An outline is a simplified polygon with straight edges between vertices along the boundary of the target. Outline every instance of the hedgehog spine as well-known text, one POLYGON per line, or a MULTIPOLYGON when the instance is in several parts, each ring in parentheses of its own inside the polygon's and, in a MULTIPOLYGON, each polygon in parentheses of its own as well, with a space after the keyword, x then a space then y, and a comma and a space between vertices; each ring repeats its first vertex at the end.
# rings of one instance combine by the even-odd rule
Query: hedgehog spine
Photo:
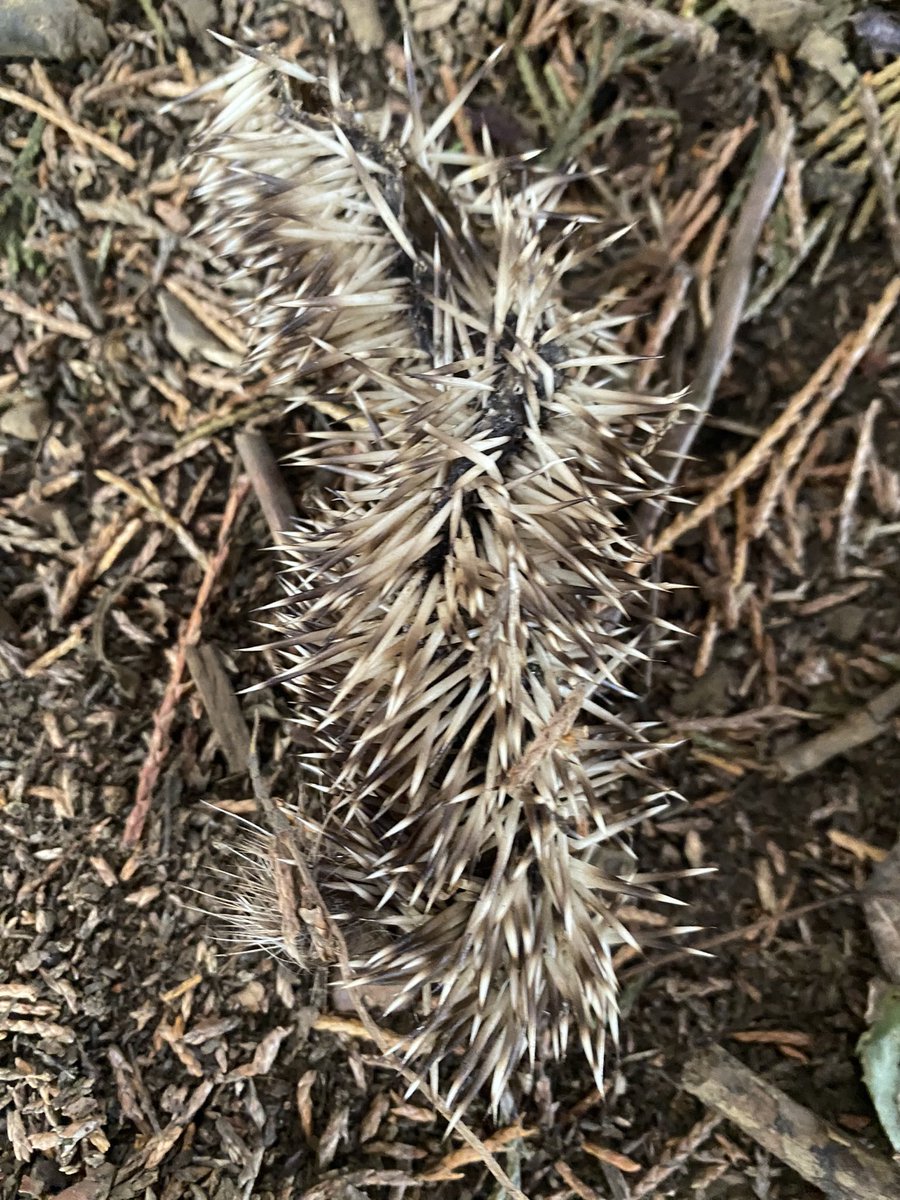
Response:
POLYGON ((354 960, 358 984, 394 986, 397 1008, 427 988, 433 997, 409 1051, 424 1070, 464 1042, 448 1098, 462 1108, 488 1080, 494 1109, 519 1062, 534 1064, 546 1036, 552 1056, 564 1055, 572 1028, 600 1084, 607 1032, 617 1030, 614 949, 639 942, 619 912, 628 898, 663 900, 654 877, 642 877, 622 838, 632 826, 666 805, 657 795, 621 812, 613 797, 624 776, 640 780, 649 743, 600 701, 639 656, 644 554, 629 534, 621 511, 657 490, 646 452, 676 400, 633 395, 607 303, 581 314, 565 307, 561 279, 598 249, 577 245, 587 221, 555 216, 569 179, 528 170, 525 158, 497 160, 488 141, 476 159, 447 148, 443 136, 469 89, 426 130, 412 89, 412 113, 396 142, 323 87, 305 108, 277 96, 282 63, 256 51, 222 78, 223 99, 202 140, 201 197, 211 244, 261 287, 243 309, 255 341, 252 359, 288 397, 344 418, 320 422, 295 460, 320 478, 287 550, 286 598, 273 607, 286 668, 277 679, 294 691, 311 769, 327 771, 326 796, 302 816, 321 844, 315 869, 330 903, 376 938, 354 960))

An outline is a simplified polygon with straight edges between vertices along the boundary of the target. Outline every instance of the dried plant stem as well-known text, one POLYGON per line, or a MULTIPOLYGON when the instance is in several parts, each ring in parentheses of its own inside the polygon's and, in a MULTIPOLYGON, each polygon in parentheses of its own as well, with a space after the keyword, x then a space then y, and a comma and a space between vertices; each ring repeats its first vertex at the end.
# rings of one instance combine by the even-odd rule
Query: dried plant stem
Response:
POLYGON ((681 1079, 685 1090, 733 1122, 765 1149, 787 1164, 808 1182, 822 1189, 833 1200, 894 1200, 900 1192, 900 1171, 893 1163, 870 1152, 844 1132, 826 1123, 770 1083, 756 1075, 720 1047, 715 1046, 689 1060, 681 1079))
POLYGON ((94 617, 93 613, 74 624, 69 634, 64 640, 45 652, 22 670, 23 677, 27 679, 36 677, 83 642, 86 631, 93 624, 94 617))
POLYGON ((693 944, 691 948, 672 952, 627 968, 622 973, 622 979, 626 981, 683 961, 691 954, 711 952, 722 946, 738 941, 751 941, 759 935, 766 933, 787 921, 795 920, 835 904, 857 901, 857 894, 853 891, 848 891, 777 913, 766 915, 744 926, 718 934, 699 943, 693 944))
MULTIPOLYGON (((454 113, 453 121, 454 127, 467 153, 476 156, 478 152, 470 124, 463 108, 454 113)), ((452 104, 456 99, 459 91, 451 68, 446 64, 442 64, 439 68, 439 74, 443 84, 448 104, 452 104)))
POLYGON ((718 34, 712 25, 698 18, 678 16, 633 0, 583 0, 586 6, 616 17, 622 22, 654 37, 669 38, 674 42, 686 42, 696 46, 702 57, 714 52, 718 43, 718 34))
POLYGON ((813 738, 783 752, 774 761, 774 766, 780 777, 789 781, 816 769, 832 758, 872 741, 885 731, 888 721, 900 707, 900 682, 893 685, 837 725, 813 738))
POLYGON ((864 415, 850 472, 840 505, 837 534, 835 542, 835 570, 838 577, 842 579, 846 575, 849 544, 857 502, 864 475, 871 459, 874 425, 881 408, 881 402, 876 399, 871 402, 864 415))
MULTIPOLYGON (((479 1156, 467 1148, 457 1148, 446 1155, 437 1166, 418 1177, 419 1183, 426 1183, 459 1180, 458 1169, 479 1160, 479 1156)), ((533 1138, 538 1131, 517 1123, 497 1131, 484 1141, 484 1146, 491 1151, 509 1147, 510 1154, 514 1151, 515 1143, 520 1143, 527 1138, 533 1138)))
POLYGON ((201 569, 208 570, 210 559, 206 552, 198 545, 193 537, 181 522, 164 508, 161 502, 154 493, 153 485, 146 481, 143 489, 123 478, 99 467, 95 472, 98 479, 120 491, 152 516, 174 535, 185 550, 201 569))
POLYGON ((237 355, 242 356, 246 353, 246 347, 242 338, 231 330, 207 302, 197 296, 191 289, 178 279, 171 278, 166 281, 166 290, 184 305, 193 317, 198 321, 216 338, 237 355))
POLYGON ((700 1121, 655 1165, 646 1172, 631 1189, 629 1200, 644 1200, 658 1190, 674 1172, 683 1168, 697 1149, 705 1143, 724 1118, 719 1113, 710 1113, 700 1121))
POLYGON ((217 550, 209 561, 190 616, 181 631, 175 652, 168 684, 160 706, 155 715, 149 750, 140 772, 133 807, 125 823, 122 839, 123 847, 130 848, 139 841, 150 809, 153 791, 168 751, 171 727, 183 689, 188 647, 196 645, 199 639, 204 611, 229 554, 231 530, 251 485, 244 479, 239 479, 233 487, 227 501, 219 532, 217 550))
POLYGON ((859 329, 847 335, 828 356, 803 387, 790 400, 782 413, 712 491, 691 511, 676 518, 653 542, 652 548, 655 553, 669 551, 685 533, 699 526, 723 505, 733 493, 764 465, 778 441, 793 428, 800 415, 815 397, 821 394, 822 401, 830 403, 842 393, 849 377, 894 309, 900 297, 900 276, 893 276, 878 301, 870 307, 865 320, 859 329))
MULTIPOLYGON (((669 484, 674 483, 708 412, 720 380, 731 359, 735 336, 741 320, 749 287, 753 261, 762 229, 781 189, 794 132, 793 125, 783 112, 778 112, 775 128, 766 137, 757 169, 737 222, 723 273, 714 318, 698 369, 691 397, 691 411, 685 420, 674 425, 663 438, 657 450, 657 467, 669 484)), ((652 536, 662 510, 654 501, 642 504, 637 517, 638 533, 644 540, 652 536)), ((669 548, 656 545, 654 549, 669 548)))
POLYGON ((0 100, 31 112, 66 131, 74 139, 79 139, 115 162, 129 172, 136 172, 138 165, 136 159, 129 153, 95 132, 78 125, 72 118, 25 94, 4 86, 0 86, 0 100))
POLYGON ((245 770, 249 752, 250 734, 239 703, 218 652, 214 646, 207 644, 186 647, 186 663, 204 706, 206 713, 231 772, 237 774, 245 770))
POLYGON ((402 1171, 390 1169, 384 1170, 365 1168, 360 1170, 343 1172, 339 1171, 329 1172, 319 1177, 319 1182, 302 1193, 303 1200, 332 1200, 336 1196, 360 1196, 370 1194, 361 1190, 375 1187, 392 1189, 391 1194, 401 1196, 406 1194, 408 1188, 418 1188, 420 1181, 418 1177, 402 1171))
POLYGON ((70 617, 81 595, 90 582, 96 579, 115 562, 124 547, 137 534, 143 522, 136 514, 138 506, 132 505, 111 521, 90 541, 80 548, 77 560, 72 567, 60 592, 53 615, 55 628, 61 628, 70 617))
MULTIPOLYGON (((50 332, 85 341, 93 339, 95 335, 92 329, 82 323, 64 317, 60 317, 29 304, 14 292, 7 289, 0 289, 0 308, 7 313, 20 316, 32 321, 50 332)), ((2 99, 2 88, 0 88, 0 99, 2 99)))
POLYGON ((600 1200, 598 1193, 581 1180, 564 1160, 559 1160, 554 1163, 555 1169, 572 1193, 581 1200, 600 1200))
POLYGON ((877 188, 884 212, 885 225, 895 266, 900 270, 900 221, 897 210, 897 187, 891 163, 884 144, 879 106, 872 88, 865 82, 860 82, 859 102, 865 121, 868 146, 877 188))
POLYGON ((265 438, 259 432, 251 431, 237 435, 235 444, 272 536, 277 543, 285 542, 285 534, 297 521, 297 512, 274 456, 265 438))
POLYGON ((753 538, 760 537, 768 527, 772 511, 780 495, 783 505, 785 496, 790 493, 786 507, 792 511, 797 493, 793 487, 787 488, 786 483, 791 471, 800 459, 815 431, 821 428, 822 419, 833 401, 829 390, 818 400, 799 423, 770 467, 768 475, 762 486, 752 517, 751 534, 753 538))
POLYGON ((744 141, 755 128, 756 120, 749 117, 743 124, 720 135, 710 150, 711 162, 702 175, 695 190, 680 197, 672 206, 667 215, 667 225, 676 230, 680 231, 671 251, 673 258, 677 258, 690 243, 691 238, 686 238, 683 231, 695 223, 697 217, 714 195, 714 189, 744 141))
POLYGON ((718 384, 731 359, 736 332, 741 320, 749 287, 753 262, 762 230, 780 192, 786 169, 787 158, 794 136, 793 123, 781 112, 776 126, 766 138, 759 163, 736 225, 723 272, 713 323, 700 363, 692 398, 694 410, 687 422, 671 431, 671 443, 660 448, 677 453, 676 470, 688 453, 710 406, 718 384))
POLYGON ((656 321, 648 336, 644 351, 645 359, 640 364, 635 375, 635 386, 639 389, 646 388, 651 375, 658 364, 656 360, 661 353, 671 329, 683 309, 685 297, 692 280, 692 272, 682 264, 676 264, 656 321))
POLYGON ((353 39, 361 51, 366 52, 380 48, 385 42, 385 32, 376 0, 340 0, 353 39))
POLYGON ((215 435, 238 426, 242 426, 251 421, 266 419, 282 415, 270 396, 264 396, 237 407, 225 407, 201 421, 182 436, 176 445, 176 453, 180 453, 192 445, 202 448, 198 443, 203 443, 215 435))

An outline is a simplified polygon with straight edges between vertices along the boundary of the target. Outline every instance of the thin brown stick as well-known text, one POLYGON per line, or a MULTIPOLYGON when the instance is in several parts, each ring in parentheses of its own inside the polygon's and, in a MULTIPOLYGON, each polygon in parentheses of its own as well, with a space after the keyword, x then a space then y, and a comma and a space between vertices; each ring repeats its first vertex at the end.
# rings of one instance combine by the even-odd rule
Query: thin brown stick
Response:
POLYGON ((82 546, 59 594, 54 615, 54 626, 59 629, 70 617, 84 589, 114 563, 124 547, 139 530, 142 523, 131 506, 101 529, 93 539, 82 546))
POLYGON ((572 1169, 564 1160, 560 1159, 554 1163, 554 1168, 572 1192, 581 1200, 600 1200, 597 1192, 578 1177, 572 1169))
MULTIPOLYGON (((46 71, 40 62, 34 60, 31 64, 31 74, 39 89, 45 103, 59 115, 65 119, 69 116, 65 103, 55 89, 46 71)), ((87 154, 85 143, 80 134, 70 133, 73 146, 79 154, 87 154)))
MULTIPOLYGON (((14 292, 7 289, 0 289, 0 306, 4 312, 19 316, 43 327, 52 333, 68 336, 80 340, 90 340, 95 336, 94 331, 84 324, 64 317, 60 317, 29 304, 14 292)), ((0 94, 4 89, 0 88, 0 94)))
POLYGON ((196 295, 192 289, 179 279, 169 277, 165 284, 166 290, 185 306, 191 315, 225 346, 236 354, 242 357, 246 354, 246 346, 242 337, 231 329, 207 301, 196 295))
POLYGON ((123 829, 122 844, 127 848, 134 846, 140 839, 151 806, 153 790, 168 752, 171 728, 182 692, 188 647, 197 644, 205 608, 228 556, 230 545, 229 536, 240 508, 250 489, 249 482, 242 477, 232 488, 224 511, 215 555, 210 559, 190 616, 180 633, 165 694, 155 715, 149 750, 140 772, 133 806, 123 829))
POLYGON ((813 738, 783 752, 774 759, 774 767, 781 778, 791 781, 818 768, 831 759, 871 741, 886 731, 888 721, 900 707, 900 682, 893 685, 837 725, 813 738))
POLYGON ((186 527, 165 508, 159 499, 152 484, 146 482, 144 488, 139 487, 123 477, 101 468, 96 468, 95 474, 100 481, 108 484, 125 494, 128 498, 145 510, 169 530, 202 570, 207 570, 209 565, 209 556, 197 543, 186 527))
POLYGON ((273 538, 280 544, 288 540, 285 535, 297 522, 297 512, 273 454, 265 438, 259 432, 251 431, 236 435, 235 444, 273 538))
POLYGON ((672 1174, 684 1167, 698 1148, 705 1143, 724 1118, 716 1113, 711 1113, 700 1121, 667 1153, 632 1186, 629 1200, 644 1200, 660 1188, 672 1174))
POLYGON ((883 141, 880 109, 875 94, 867 82, 860 81, 858 100, 864 117, 866 126, 867 143, 879 196, 883 209, 885 226, 895 266, 900 270, 900 220, 897 209, 897 186, 891 164, 883 141))
MULTIPOLYGON (((479 1157, 470 1148, 460 1147, 449 1152, 436 1167, 419 1176, 419 1181, 425 1183, 460 1180, 459 1169, 471 1163, 479 1161, 479 1157)), ((486 1139, 484 1144, 492 1153, 509 1145, 537 1135, 539 1131, 517 1123, 497 1131, 486 1139)))
MULTIPOLYGON (((691 394, 691 410, 684 420, 677 423, 663 436, 656 452, 657 468, 670 486, 674 483, 710 408, 718 385, 732 357, 735 337, 743 314, 759 237, 781 189, 794 132, 793 124, 783 111, 778 111, 775 126, 766 137, 758 166, 735 227, 722 276, 714 317, 698 368, 691 394)), ((646 501, 638 511, 637 526, 643 541, 651 536, 661 515, 661 507, 653 501, 646 501)))
POLYGON ((869 405, 863 418, 850 471, 840 504, 837 533, 835 541, 835 574, 842 579, 847 573, 847 560, 857 502, 863 479, 872 455, 874 425, 881 408, 881 400, 875 399, 869 405))
POLYGON ((687 532, 701 525, 729 499, 732 494, 764 465, 778 441, 792 429, 800 415, 818 394, 833 400, 842 393, 849 377, 896 306, 900 295, 900 276, 893 276, 880 297, 870 308, 860 329, 849 333, 827 357, 806 383, 789 401, 784 411, 765 431, 753 446, 695 508, 678 516, 655 540, 651 548, 657 553, 668 551, 687 532))
MULTIPOLYGON (((454 113, 453 121, 454 127, 467 153, 474 157, 478 157, 478 150, 472 132, 471 127, 463 107, 454 113)), ((450 66, 446 63, 439 66, 439 73, 445 92, 448 104, 452 104, 458 96, 458 88, 450 66)))
POLYGON ((764 1148, 789 1166, 808 1182, 819 1188, 832 1200, 895 1200, 900 1193, 900 1170, 891 1162, 870 1152, 848 1135, 825 1122, 770 1083, 756 1075, 720 1047, 714 1046, 691 1059, 683 1070, 682 1083, 685 1090, 734 1123, 764 1148))
POLYGON ((26 678, 33 678, 39 675, 83 642, 87 630, 93 622, 94 614, 92 613, 76 623, 64 640, 45 652, 23 669, 22 675, 26 678))
POLYGON ((859 895, 852 890, 779 912, 766 915, 744 926, 714 936, 696 944, 629 967, 620 974, 620 980, 626 981, 641 975, 653 972, 701 953, 706 954, 727 944, 742 940, 749 940, 786 921, 795 920, 814 912, 838 903, 855 902, 859 895))
POLYGON ((692 280, 692 272, 682 264, 676 264, 659 312, 656 322, 647 339, 644 350, 644 361, 640 363, 635 376, 635 387, 639 392, 646 388, 652 373, 658 365, 657 359, 661 354, 668 336, 676 320, 683 310, 685 296, 692 280))
POLYGON ((385 32, 376 0, 341 0, 348 27, 355 43, 363 53, 380 48, 385 43, 385 32))
POLYGON ((633 0, 583 0, 588 6, 618 18, 624 24, 638 29, 654 37, 669 38, 676 42, 686 42, 696 45, 703 56, 714 52, 718 42, 718 35, 713 26, 698 18, 683 17, 650 7, 644 3, 637 3, 633 0))
POLYGON ((819 719, 820 715, 781 705, 766 705, 760 708, 728 716, 718 717, 678 719, 668 722, 668 729, 673 733, 707 733, 737 730, 757 729, 764 726, 766 722, 778 719, 809 720, 819 719))
POLYGON ((220 655, 214 646, 207 644, 186 647, 186 664, 200 696, 206 713, 231 772, 237 774, 246 771, 250 745, 250 733, 231 683, 222 664, 220 655))
POLYGON ((137 171, 137 160, 129 153, 95 132, 77 124, 73 119, 56 111, 51 107, 25 94, 4 86, 0 86, 0 100, 31 112, 66 131, 74 139, 80 139, 130 172, 137 171))
MULTIPOLYGON (((710 147, 710 165, 704 170, 694 191, 684 194, 672 205, 667 214, 667 224, 679 230, 691 223, 706 202, 724 172, 730 164, 745 138, 752 132, 756 124, 755 118, 750 117, 740 126, 722 133, 710 147)), ((678 241, 672 249, 672 258, 677 257, 678 241)), ((680 252, 688 246, 687 241, 680 252)))
POLYGON ((358 1196, 369 1195, 368 1191, 362 1192, 362 1188, 392 1188, 391 1195, 405 1195, 408 1188, 418 1188, 421 1179, 401 1170, 365 1168, 353 1171, 333 1171, 319 1177, 319 1181, 312 1187, 303 1191, 301 1200, 332 1200, 337 1196, 358 1196))
POLYGON ((713 318, 711 294, 713 273, 716 265, 719 261, 720 252, 729 228, 729 214, 725 211, 719 215, 708 237, 699 259, 695 266, 695 274, 697 282, 697 304, 702 327, 708 330, 712 325, 713 318))
POLYGON ((768 530, 771 516, 780 495, 786 511, 793 511, 799 488, 795 487, 793 479, 788 482, 791 471, 804 454, 809 441, 822 426, 822 420, 833 402, 833 397, 830 389, 814 403, 792 433, 770 466, 768 475, 761 487, 751 519, 750 535, 754 538, 760 537, 768 530))

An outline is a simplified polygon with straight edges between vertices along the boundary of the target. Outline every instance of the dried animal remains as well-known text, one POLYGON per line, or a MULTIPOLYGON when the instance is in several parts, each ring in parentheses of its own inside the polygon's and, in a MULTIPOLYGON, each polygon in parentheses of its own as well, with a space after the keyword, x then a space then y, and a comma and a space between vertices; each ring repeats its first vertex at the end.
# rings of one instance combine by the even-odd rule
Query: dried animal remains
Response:
MULTIPOLYGON (((629 528, 629 513, 657 487, 647 456, 675 401, 633 394, 603 290, 591 311, 571 311, 564 300, 565 275, 599 252, 589 223, 557 212, 572 177, 495 156, 486 135, 482 154, 466 155, 452 142, 452 120, 477 80, 428 125, 410 71, 408 116, 400 128, 388 115, 357 112, 340 96, 334 71, 326 82, 255 50, 213 84, 221 99, 200 138, 200 196, 211 246, 254 283, 243 313, 253 337, 252 362, 291 403, 310 404, 309 439, 294 461, 310 471, 301 524, 290 533, 282 600, 273 609, 295 713, 305 738, 303 795, 292 820, 296 839, 334 918, 342 924, 359 986, 385 985, 418 1015, 409 1055, 422 1070, 445 1058, 452 1074, 448 1099, 461 1109, 486 1083, 495 1106, 516 1068, 579 1043, 599 1080, 607 1037, 617 1025, 615 950, 640 941, 621 910, 643 899, 660 900, 659 877, 641 874, 624 839, 631 826, 664 807, 666 797, 644 793, 645 733, 620 717, 622 672, 637 658, 649 621, 643 552, 629 528)), ((284 942, 286 924, 277 918, 270 858, 260 850, 250 883, 235 903, 247 932, 272 947, 284 942)))

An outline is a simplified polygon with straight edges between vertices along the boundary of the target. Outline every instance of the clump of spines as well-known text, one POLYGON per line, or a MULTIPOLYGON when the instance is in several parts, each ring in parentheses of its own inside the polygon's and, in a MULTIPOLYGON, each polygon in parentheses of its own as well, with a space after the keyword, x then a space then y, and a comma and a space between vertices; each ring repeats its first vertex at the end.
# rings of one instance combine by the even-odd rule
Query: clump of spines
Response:
POLYGON ((521 1060, 534 1061, 545 1033, 555 1056, 563 1055, 573 1027, 599 1083, 607 1030, 617 1030, 615 948, 639 943, 620 912, 627 900, 661 897, 657 878, 641 876, 622 838, 630 827, 666 805, 655 795, 621 811, 622 777, 644 778, 645 733, 615 714, 622 672, 637 659, 647 622, 644 555, 627 525, 627 512, 658 489, 646 452, 674 401, 633 394, 605 301, 587 313, 567 310, 562 277, 599 248, 584 242, 590 222, 556 216, 570 178, 529 170, 526 160, 496 160, 487 138, 477 159, 447 148, 449 109, 428 129, 410 77, 410 116, 397 136, 353 110, 330 88, 306 79, 306 106, 284 99, 279 81, 303 73, 257 52, 223 77, 221 106, 202 137, 201 197, 213 246, 260 284, 243 312, 254 336, 253 359, 289 397, 346 417, 314 428, 295 461, 318 472, 287 550, 286 599, 275 606, 286 667, 278 679, 293 690, 320 796, 303 814, 321 833, 315 869, 335 910, 380 933, 353 964, 360 984, 392 984, 399 1006, 427 990, 431 998, 410 1053, 425 1069, 462 1043, 449 1098, 461 1106, 488 1081, 495 1106, 521 1060), (355 848, 352 872, 341 847, 347 837, 355 848))

